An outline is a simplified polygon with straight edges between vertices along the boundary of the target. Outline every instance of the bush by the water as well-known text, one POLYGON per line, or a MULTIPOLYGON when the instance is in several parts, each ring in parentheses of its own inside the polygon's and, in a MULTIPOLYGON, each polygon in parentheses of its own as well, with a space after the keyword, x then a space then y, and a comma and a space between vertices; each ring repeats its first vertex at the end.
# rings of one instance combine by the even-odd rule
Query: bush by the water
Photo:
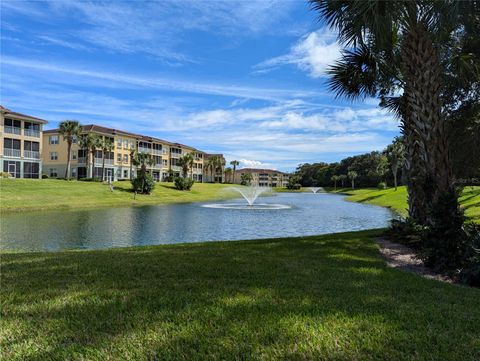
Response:
MULTIPOLYGON (((475 287, 480 287, 480 225, 473 223, 465 223, 456 234, 447 232, 441 226, 435 229, 419 226, 409 218, 406 220, 394 220, 386 235, 393 240, 406 245, 414 249, 427 266, 440 273, 448 275, 460 282, 475 287)), ((452 221, 460 221, 462 215, 458 215, 459 219, 455 220, 456 216, 452 221)))
POLYGON ((145 172, 144 173, 140 172, 139 172, 138 176, 131 181, 133 188, 133 189, 136 193, 143 194, 150 194, 153 190, 155 186, 155 183, 153 178, 149 173, 145 172))
POLYGON ((386 189, 387 187, 386 183, 384 182, 380 182, 379 184, 378 182, 377 188, 381 190, 386 189))
POLYGON ((190 178, 186 178, 178 177, 174 179, 174 184, 176 189, 181 190, 190 190, 194 183, 194 180, 190 178))
POLYGON ((99 178, 80 178, 79 181, 90 182, 100 182, 103 181, 99 178))

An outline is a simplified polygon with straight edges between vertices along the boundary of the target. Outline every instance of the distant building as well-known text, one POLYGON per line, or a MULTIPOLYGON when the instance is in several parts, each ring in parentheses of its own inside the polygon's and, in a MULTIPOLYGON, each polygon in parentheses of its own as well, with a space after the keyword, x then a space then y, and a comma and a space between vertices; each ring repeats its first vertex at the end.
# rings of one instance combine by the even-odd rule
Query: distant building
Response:
POLYGON ((41 178, 42 170, 42 162, 41 158, 43 125, 48 122, 42 119, 12 111, 0 105, 0 168, 3 172, 8 173, 13 177, 18 178, 41 178))
MULTIPOLYGON (((203 182, 204 157, 205 153, 192 147, 148 136, 136 134, 125 131, 91 124, 82 126, 82 134, 90 133, 105 139, 110 139, 114 146, 114 150, 105 154, 105 178, 102 174, 103 153, 101 149, 96 149, 93 155, 90 150, 80 148, 75 141, 72 147, 71 160, 71 172, 70 177, 79 179, 84 178, 95 178, 115 180, 126 180, 135 176, 137 169, 131 162, 131 151, 135 150, 142 153, 150 154, 155 163, 148 168, 155 181, 165 181, 171 172, 174 176, 180 176, 182 170, 178 162, 179 158, 186 153, 192 153, 194 158, 194 165, 187 175, 198 182, 203 182)), ((44 166, 44 173, 51 177, 64 177, 67 164, 67 144, 57 129, 45 131, 43 136, 45 146, 42 155, 44 166)))
POLYGON ((267 169, 244 168, 236 170, 235 175, 235 183, 240 184, 242 174, 248 173, 252 175, 252 180, 251 184, 254 186, 267 187, 286 187, 290 176, 288 173, 281 172, 277 170, 267 169))
POLYGON ((204 172, 204 176, 205 182, 224 183, 225 181, 225 167, 226 161, 223 154, 209 154, 205 153, 204 172), (219 165, 214 167, 211 163, 212 158, 216 158, 220 160, 219 165))

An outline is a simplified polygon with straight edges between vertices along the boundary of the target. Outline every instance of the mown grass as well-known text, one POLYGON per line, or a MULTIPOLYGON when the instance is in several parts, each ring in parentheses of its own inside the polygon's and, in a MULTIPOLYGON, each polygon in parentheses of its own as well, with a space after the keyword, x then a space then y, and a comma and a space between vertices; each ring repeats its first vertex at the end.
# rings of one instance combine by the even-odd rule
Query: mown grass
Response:
POLYGON ((413 274, 386 268, 372 239, 378 231, 362 232, 288 239, 190 244, 96 251, 73 251, 54 253, 3 254, 1 258, 2 274, 1 298, 2 302, 0 341, 3 360, 337 360, 480 360, 480 290, 452 285, 422 278, 413 274))
POLYGON ((186 202, 204 201, 230 198, 238 195, 228 190, 229 185, 219 184, 196 183, 190 192, 175 190, 172 183, 157 183, 155 189, 151 195, 138 195, 134 198, 130 182, 114 182, 114 189, 112 193, 108 185, 97 182, 89 182, 56 180, 0 179, 0 211, 5 212, 31 210, 64 209, 73 209, 112 206, 125 206, 155 204, 164 204, 186 202))
MULTIPOLYGON (((405 186, 400 186, 396 192, 394 188, 389 188, 384 190, 372 189, 357 189, 353 190, 349 188, 339 188, 335 191, 330 188, 326 188, 331 192, 343 193, 348 195, 347 200, 356 202, 367 203, 378 205, 391 208, 406 217, 408 208, 407 201, 407 191, 405 186)), ((465 210, 466 216, 475 221, 480 223, 480 186, 476 186, 474 187, 465 187, 460 198, 460 204, 465 210)))

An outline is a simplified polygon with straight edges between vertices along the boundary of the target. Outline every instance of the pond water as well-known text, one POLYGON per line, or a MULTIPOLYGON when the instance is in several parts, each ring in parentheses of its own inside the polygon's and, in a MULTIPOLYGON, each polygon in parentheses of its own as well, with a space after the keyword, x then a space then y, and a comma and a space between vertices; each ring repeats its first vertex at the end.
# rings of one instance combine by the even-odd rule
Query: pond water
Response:
MULTIPOLYGON (((279 193, 271 197, 262 197, 260 203, 265 204, 279 204, 290 206, 279 209, 228 209, 221 207, 204 207, 210 203, 197 203, 156 206, 124 207, 74 211, 27 212, 1 215, 1 238, 0 249, 5 250, 42 251, 56 251, 66 249, 93 249, 222 240, 237 240, 311 235, 385 227, 394 216, 390 210, 375 206, 345 201, 343 196, 323 193, 279 193)), ((244 199, 222 202, 226 204, 245 204, 244 199)))

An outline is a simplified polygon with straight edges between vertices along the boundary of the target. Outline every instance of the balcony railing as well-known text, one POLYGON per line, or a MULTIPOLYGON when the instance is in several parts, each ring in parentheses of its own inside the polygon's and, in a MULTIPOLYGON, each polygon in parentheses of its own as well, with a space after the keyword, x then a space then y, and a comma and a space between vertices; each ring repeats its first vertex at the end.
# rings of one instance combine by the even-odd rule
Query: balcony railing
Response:
POLYGON ((4 129, 5 133, 13 134, 17 134, 20 135, 21 133, 21 128, 17 127, 9 126, 5 126, 4 129))
POLYGON ((37 151, 24 150, 24 156, 25 158, 38 159, 40 158, 40 153, 37 151))
POLYGON ((180 171, 183 169, 179 166, 176 166, 172 165, 171 168, 173 171, 180 171))
POLYGON ((4 156, 11 157, 21 157, 21 151, 20 149, 16 149, 4 148, 4 156))
POLYGON ((163 154, 161 149, 153 149, 153 154, 156 155, 161 155, 163 154))
POLYGON ((39 138, 40 136, 40 131, 31 129, 24 129, 24 135, 26 136, 35 137, 39 138))
POLYGON ((95 157, 94 163, 95 162, 97 164, 102 164, 102 158, 95 157))
POLYGON ((105 164, 111 165, 115 162, 114 161, 113 159, 105 159, 105 164))
POLYGON ((182 154, 176 153, 172 153, 169 155, 173 158, 179 158, 183 155, 182 154))
POLYGON ((78 164, 85 164, 86 162, 86 157, 79 157, 77 161, 78 164))
POLYGON ((142 153, 146 153, 150 154, 151 153, 151 149, 149 148, 139 147, 138 150, 138 152, 142 153))

